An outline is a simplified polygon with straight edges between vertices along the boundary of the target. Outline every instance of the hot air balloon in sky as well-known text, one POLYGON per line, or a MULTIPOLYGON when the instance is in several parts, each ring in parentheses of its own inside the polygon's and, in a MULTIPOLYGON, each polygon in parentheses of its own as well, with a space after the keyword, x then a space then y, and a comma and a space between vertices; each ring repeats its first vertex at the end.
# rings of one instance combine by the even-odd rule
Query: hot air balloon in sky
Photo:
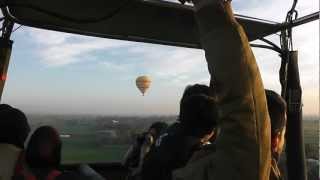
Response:
POLYGON ((149 88, 151 84, 151 80, 148 76, 144 75, 142 76, 137 77, 136 81, 136 85, 138 89, 139 89, 143 96, 144 96, 145 93, 149 88))

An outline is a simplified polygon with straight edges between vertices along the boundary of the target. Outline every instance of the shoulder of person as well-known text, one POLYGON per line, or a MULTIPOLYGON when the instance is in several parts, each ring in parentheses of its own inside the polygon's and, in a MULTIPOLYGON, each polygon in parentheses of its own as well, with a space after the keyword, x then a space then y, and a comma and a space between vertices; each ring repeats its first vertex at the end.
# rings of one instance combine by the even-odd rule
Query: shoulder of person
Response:
POLYGON ((202 159, 208 158, 209 156, 215 153, 216 149, 216 148, 215 144, 209 144, 211 145, 206 145, 204 146, 199 150, 193 153, 192 157, 190 158, 189 163, 191 163, 199 160, 202 159))
POLYGON ((145 159, 144 164, 148 164, 150 163, 154 164, 154 163, 159 165, 164 164, 162 165, 167 165, 168 162, 172 160, 175 155, 176 157, 178 146, 179 146, 175 137, 172 136, 167 133, 164 133, 157 139, 153 147, 150 151, 146 156, 145 159))
POLYGON ((168 145, 176 144, 180 142, 181 142, 182 133, 181 132, 181 128, 179 123, 174 123, 163 133, 158 137, 155 143, 155 147, 160 147, 168 145))

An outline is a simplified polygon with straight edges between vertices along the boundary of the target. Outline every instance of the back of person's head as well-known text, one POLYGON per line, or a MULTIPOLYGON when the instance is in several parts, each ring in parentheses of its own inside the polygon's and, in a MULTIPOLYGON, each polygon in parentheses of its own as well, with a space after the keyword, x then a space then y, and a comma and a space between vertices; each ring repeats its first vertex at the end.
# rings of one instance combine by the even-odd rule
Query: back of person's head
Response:
POLYGON ((188 85, 185 89, 181 99, 180 104, 181 104, 183 100, 193 95, 202 94, 209 96, 210 94, 210 88, 206 85, 199 84, 196 84, 192 85, 188 85))
POLYGON ((269 114, 271 122, 271 133, 272 137, 276 136, 279 133, 285 128, 286 124, 286 116, 287 106, 285 101, 280 95, 275 92, 271 90, 266 90, 266 96, 269 114))
MULTIPOLYGON (((205 95, 209 96, 210 92, 210 88, 206 85, 198 84, 193 84, 195 85, 190 85, 186 86, 186 87, 183 93, 182 97, 180 101, 180 110, 182 109, 182 105, 185 100, 191 96, 196 95, 202 94, 205 95)), ((180 117, 179 116, 178 121, 180 121, 180 117)))
POLYGON ((218 114, 215 99, 207 95, 203 94, 199 94, 195 95, 191 95, 191 96, 186 98, 181 102, 180 111, 179 117, 181 124, 185 130, 185 132, 189 135, 201 138, 206 135, 212 132, 217 126, 217 124, 218 114))
POLYGON ((27 119, 24 113, 21 111, 6 104, 0 104, 0 143, 12 144, 20 148, 24 148, 24 143, 30 131, 30 127, 28 123, 27 119))
POLYGON ((60 166, 61 156, 61 151, 62 143, 59 135, 57 131, 57 130, 52 127, 48 126, 42 126, 37 129, 32 135, 28 144, 28 146, 26 152, 26 161, 28 165, 32 168, 43 168, 54 169, 59 167, 60 166))
POLYGON ((158 121, 160 122, 156 122, 151 125, 149 129, 149 132, 152 133, 152 134, 156 140, 168 127, 168 124, 164 122, 158 121))

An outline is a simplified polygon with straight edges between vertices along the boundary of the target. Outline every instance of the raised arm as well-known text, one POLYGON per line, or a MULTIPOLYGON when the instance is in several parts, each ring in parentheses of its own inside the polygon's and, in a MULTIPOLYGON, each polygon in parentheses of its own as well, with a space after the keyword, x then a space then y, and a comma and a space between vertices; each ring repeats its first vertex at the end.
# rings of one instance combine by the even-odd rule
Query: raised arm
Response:
POLYGON ((195 7, 195 13, 201 39, 202 46, 205 51, 206 58, 211 78, 211 86, 215 92, 220 110, 220 117, 221 133, 217 141, 216 152, 212 159, 212 165, 208 175, 209 179, 244 179, 246 180, 269 179, 271 157, 270 138, 270 125, 263 84, 257 64, 246 35, 243 29, 236 20, 231 9, 231 3, 220 0, 193 0, 195 7))

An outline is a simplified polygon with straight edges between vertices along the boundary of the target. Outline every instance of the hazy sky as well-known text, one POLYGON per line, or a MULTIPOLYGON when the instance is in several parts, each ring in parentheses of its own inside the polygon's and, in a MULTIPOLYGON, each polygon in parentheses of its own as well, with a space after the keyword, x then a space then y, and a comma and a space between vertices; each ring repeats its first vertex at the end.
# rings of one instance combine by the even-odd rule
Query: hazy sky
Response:
MULTIPOLYGON (((142 114, 177 114, 179 101, 185 86, 189 84, 200 83, 208 84, 209 77, 203 51, 199 50, 158 45, 105 39, 75 35, 22 27, 13 34, 14 45, 8 78, 3 97, 3 102, 14 105, 28 113, 89 114, 135 115, 142 114), (146 96, 142 97, 135 86, 135 77, 143 74, 149 75, 153 81, 152 85, 146 96)), ((319 20, 294 29, 293 33, 294 39, 294 48, 299 50, 299 63, 303 92, 304 114, 319 114, 319 20)), ((235 12, 242 14, 282 22, 285 18, 287 10, 291 7, 292 0, 249 0, 245 1, 233 0, 235 12)), ((278 72, 280 65, 280 59, 276 53, 266 50, 254 49, 266 88, 280 91, 280 85, 278 79, 278 72)), ((298 1, 299 17, 318 11, 319 4, 318 0, 298 1)), ((277 36, 267 37, 278 43, 277 36)))

